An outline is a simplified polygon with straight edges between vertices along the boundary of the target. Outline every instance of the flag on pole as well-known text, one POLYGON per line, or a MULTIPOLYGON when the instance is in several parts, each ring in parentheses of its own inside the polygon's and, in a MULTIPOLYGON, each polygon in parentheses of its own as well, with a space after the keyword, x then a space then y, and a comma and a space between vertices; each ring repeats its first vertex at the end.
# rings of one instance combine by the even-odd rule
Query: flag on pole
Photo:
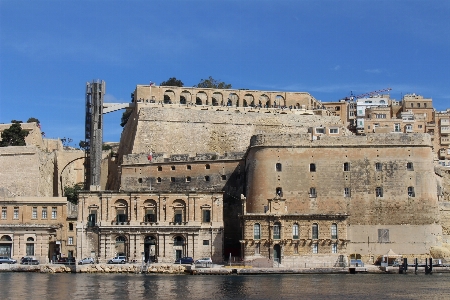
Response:
POLYGON ((150 81, 150 86, 154 86, 154 83, 150 81))
POLYGON ((147 160, 151 162, 152 160, 152 152, 150 152, 147 158, 149 159, 147 160))

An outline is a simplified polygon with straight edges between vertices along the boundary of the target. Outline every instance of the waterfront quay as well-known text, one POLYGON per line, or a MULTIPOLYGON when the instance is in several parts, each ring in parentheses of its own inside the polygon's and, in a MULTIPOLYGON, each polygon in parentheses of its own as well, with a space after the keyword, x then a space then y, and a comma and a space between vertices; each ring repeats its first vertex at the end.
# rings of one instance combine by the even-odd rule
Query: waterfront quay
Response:
MULTIPOLYGON (((397 266, 382 267, 375 265, 367 265, 363 267, 327 267, 305 268, 290 268, 282 267, 264 268, 244 266, 229 266, 216 264, 208 265, 191 265, 164 263, 141 264, 131 263, 125 264, 101 264, 79 265, 50 264, 30 265, 0 264, 0 272, 25 272, 48 273, 102 273, 106 274, 111 273, 146 274, 175 274, 198 275, 252 275, 275 274, 395 274, 399 273, 404 274, 426 274, 426 268, 422 266, 418 267, 416 272, 414 268, 409 267, 406 271, 397 266)), ((439 266, 432 269, 428 274, 437 273, 450 273, 450 266, 439 266)))

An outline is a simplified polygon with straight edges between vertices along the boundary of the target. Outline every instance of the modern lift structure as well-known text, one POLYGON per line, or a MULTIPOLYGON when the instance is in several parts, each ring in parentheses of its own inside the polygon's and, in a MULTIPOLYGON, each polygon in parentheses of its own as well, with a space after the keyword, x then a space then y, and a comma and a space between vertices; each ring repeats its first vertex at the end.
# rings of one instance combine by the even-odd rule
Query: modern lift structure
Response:
POLYGON ((91 82, 86 82, 86 98, 85 131, 85 161, 84 184, 84 190, 100 190, 102 149, 103 141, 103 114, 112 112, 123 109, 134 107, 134 103, 104 103, 104 96, 106 92, 106 83, 102 80, 94 80, 91 82))

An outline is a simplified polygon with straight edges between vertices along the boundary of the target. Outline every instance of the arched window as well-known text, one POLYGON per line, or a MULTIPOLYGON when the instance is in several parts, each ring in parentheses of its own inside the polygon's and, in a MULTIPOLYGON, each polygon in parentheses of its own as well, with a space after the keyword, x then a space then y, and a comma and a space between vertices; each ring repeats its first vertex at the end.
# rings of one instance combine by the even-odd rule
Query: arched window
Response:
POLYGON ((333 223, 331 226, 331 239, 336 239, 338 238, 337 225, 338 224, 333 223))
POLYGON ((281 224, 279 222, 275 222, 277 223, 274 223, 273 228, 273 239, 280 239, 281 237, 281 224))
POLYGON ((115 252, 116 252, 118 256, 127 256, 127 240, 125 236, 117 236, 115 242, 115 252))
POLYGON ((174 246, 183 246, 184 244, 184 238, 180 236, 176 236, 175 238, 174 236, 174 246))
POLYGON ((319 235, 318 228, 318 224, 316 223, 315 222, 312 226, 312 239, 318 239, 319 235))
POLYGON ((157 222, 157 205, 155 200, 151 199, 144 201, 144 222, 157 222))
POLYGON ((294 224, 292 227, 292 231, 293 239, 299 239, 299 226, 298 224, 294 224))
POLYGON ((254 224, 254 238, 255 240, 259 240, 261 238, 260 225, 261 224, 258 223, 254 224))
POLYGON ((118 224, 122 224, 128 222, 128 205, 127 201, 123 199, 120 199, 115 202, 116 214, 116 223, 118 224))
POLYGON ((185 218, 185 209, 186 205, 184 201, 180 199, 178 199, 174 201, 173 206, 173 214, 174 212, 173 222, 177 224, 181 224, 181 223, 186 221, 185 218))

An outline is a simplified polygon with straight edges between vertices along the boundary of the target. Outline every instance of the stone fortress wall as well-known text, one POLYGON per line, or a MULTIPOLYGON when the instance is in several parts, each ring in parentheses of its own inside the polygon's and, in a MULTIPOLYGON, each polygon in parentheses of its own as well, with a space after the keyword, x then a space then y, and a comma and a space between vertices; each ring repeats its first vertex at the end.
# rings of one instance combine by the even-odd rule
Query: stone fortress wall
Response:
POLYGON ((308 135, 258 135, 253 138, 246 160, 247 191, 246 200, 247 218, 251 219, 252 214, 264 215, 272 202, 279 198, 283 203, 279 215, 298 216, 299 221, 306 215, 348 216, 346 221, 348 244, 346 253, 359 253, 369 260, 392 249, 399 254, 426 254, 432 246, 440 246, 442 235, 439 212, 430 135, 424 134, 378 134, 368 136, 336 137, 324 136, 317 140, 311 140, 308 135), (387 240, 380 242, 379 230, 390 232, 387 240), (378 187, 383 191, 380 197, 376 192, 378 187), (314 195, 310 193, 314 187, 314 195), (410 186, 413 192, 409 192, 410 186))
MULTIPOLYGON (((49 139, 43 138, 40 128, 35 122, 30 123, 21 123, 22 129, 27 130, 30 134, 25 138, 26 146, 0 147, 0 181, 2 184, 0 187, 0 196, 9 197, 19 196, 26 197, 47 197, 62 196, 64 186, 71 186, 84 181, 84 159, 78 159, 84 157, 84 151, 77 149, 64 149, 61 140, 49 139)), ((0 124, 0 132, 10 127, 13 124, 0 124)))

